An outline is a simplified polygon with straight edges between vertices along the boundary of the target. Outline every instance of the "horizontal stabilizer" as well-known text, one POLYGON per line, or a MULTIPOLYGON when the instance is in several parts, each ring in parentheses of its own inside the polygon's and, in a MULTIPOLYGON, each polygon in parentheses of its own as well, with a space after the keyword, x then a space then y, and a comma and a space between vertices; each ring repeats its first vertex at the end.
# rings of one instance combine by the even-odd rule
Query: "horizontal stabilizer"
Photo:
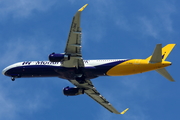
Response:
POLYGON ((175 81, 165 68, 160 68, 162 69, 157 69, 156 71, 163 76, 169 80, 169 81, 174 82, 175 81))
POLYGON ((162 62, 162 44, 157 44, 155 49, 149 62, 151 63, 155 63, 162 62))

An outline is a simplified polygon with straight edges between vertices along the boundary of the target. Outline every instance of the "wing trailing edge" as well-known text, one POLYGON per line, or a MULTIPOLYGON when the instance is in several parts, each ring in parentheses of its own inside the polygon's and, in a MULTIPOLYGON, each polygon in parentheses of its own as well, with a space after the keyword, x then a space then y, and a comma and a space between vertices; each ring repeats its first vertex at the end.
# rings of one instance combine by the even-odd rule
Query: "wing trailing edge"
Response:
POLYGON ((80 67, 84 67, 84 64, 81 51, 81 42, 82 44, 81 37, 81 31, 82 33, 80 25, 81 12, 85 9, 88 4, 86 4, 78 10, 74 16, 72 20, 72 21, 71 25, 70 30, 67 41, 66 46, 64 53, 68 55, 70 55, 70 59, 67 61, 63 61, 62 64, 64 67, 76 67, 76 68, 80 67))

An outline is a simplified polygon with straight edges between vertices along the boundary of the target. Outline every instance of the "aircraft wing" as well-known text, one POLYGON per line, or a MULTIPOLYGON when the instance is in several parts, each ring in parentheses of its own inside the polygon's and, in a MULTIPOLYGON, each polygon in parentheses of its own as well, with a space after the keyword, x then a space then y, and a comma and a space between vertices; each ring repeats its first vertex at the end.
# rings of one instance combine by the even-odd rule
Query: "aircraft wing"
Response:
POLYGON ((123 114, 130 108, 128 108, 121 112, 118 112, 105 98, 96 90, 94 86, 90 80, 84 80, 86 81, 82 84, 80 84, 75 80, 69 80, 69 81, 79 88, 83 88, 85 89, 85 93, 97 102, 108 110, 113 113, 119 114, 123 114))
POLYGON ((88 4, 85 5, 77 11, 74 17, 73 18, 68 38, 66 45, 65 52, 65 54, 69 54, 70 56, 70 60, 66 61, 63 62, 63 66, 66 67, 84 67, 84 63, 82 58, 81 49, 81 34, 80 19, 81 13, 88 4))
MULTIPOLYGON (((84 64, 81 52, 81 34, 80 21, 80 17, 81 13, 87 5, 87 4, 81 8, 79 9, 73 18, 69 34, 65 50, 65 54, 70 55, 70 60, 64 61, 63 61, 62 65, 65 67, 74 67, 78 68, 80 67, 84 67, 84 64)), ((118 114, 123 114, 129 109, 127 109, 120 113, 97 91, 90 80, 86 80, 84 77, 83 83, 82 83, 75 79, 76 80, 69 80, 70 82, 79 88, 81 88, 85 89, 85 93, 93 99, 104 107, 111 112, 118 114)))

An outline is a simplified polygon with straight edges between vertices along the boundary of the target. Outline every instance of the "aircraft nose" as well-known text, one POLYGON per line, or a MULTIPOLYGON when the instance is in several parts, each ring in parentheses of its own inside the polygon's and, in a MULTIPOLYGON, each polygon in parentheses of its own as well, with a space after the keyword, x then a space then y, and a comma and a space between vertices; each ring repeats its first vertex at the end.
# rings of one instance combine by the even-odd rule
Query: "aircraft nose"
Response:
POLYGON ((2 72, 3 75, 6 75, 6 72, 10 69, 7 67, 3 69, 2 72))
POLYGON ((8 72, 14 67, 15 67, 14 63, 13 65, 8 66, 2 70, 2 74, 7 76, 11 76, 7 74, 9 73, 8 72))

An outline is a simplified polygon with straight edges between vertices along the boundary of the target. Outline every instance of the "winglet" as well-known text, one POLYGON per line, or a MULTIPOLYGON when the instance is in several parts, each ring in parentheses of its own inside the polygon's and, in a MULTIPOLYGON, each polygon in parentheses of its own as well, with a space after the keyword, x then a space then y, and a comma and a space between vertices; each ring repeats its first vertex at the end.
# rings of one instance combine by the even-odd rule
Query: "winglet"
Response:
POLYGON ((86 4, 77 11, 81 11, 80 12, 84 10, 88 4, 86 4))
POLYGON ((128 108, 126 109, 119 114, 124 114, 125 113, 130 109, 128 108))

